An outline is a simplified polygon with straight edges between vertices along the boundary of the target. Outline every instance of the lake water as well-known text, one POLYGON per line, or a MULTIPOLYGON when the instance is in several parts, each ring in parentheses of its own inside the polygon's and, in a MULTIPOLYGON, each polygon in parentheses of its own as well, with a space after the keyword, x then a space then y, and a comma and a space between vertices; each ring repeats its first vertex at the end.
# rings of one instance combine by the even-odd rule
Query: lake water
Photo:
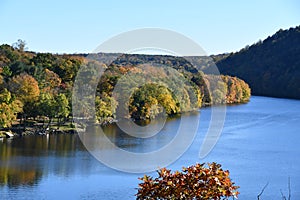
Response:
MULTIPOLYGON (((205 108, 200 110, 200 124, 195 140, 183 156, 168 167, 175 170, 180 170, 182 166, 186 166, 200 162, 217 162, 222 164, 222 168, 230 170, 230 176, 236 184, 240 186, 239 193, 239 199, 246 200, 255 199, 265 184, 269 183, 260 199, 281 199, 281 190, 284 195, 288 196, 288 180, 290 176, 291 190, 291 199, 300 200, 300 101, 296 100, 281 99, 262 97, 252 97, 250 103, 232 106, 227 106, 226 119, 222 134, 215 148, 203 159, 199 159, 199 150, 202 143, 203 137, 207 130, 211 109, 205 108)), ((85 148, 77 135, 50 135, 49 137, 43 136, 32 136, 0 141, 0 199, 29 199, 81 199, 126 200, 135 199, 136 188, 139 182, 138 178, 143 174, 132 174, 115 171, 102 164, 92 156, 85 148)), ((167 121, 162 131, 159 143, 150 139, 147 143, 137 142, 134 138, 121 136, 120 130, 112 125, 105 128, 107 134, 114 134, 115 142, 121 147, 136 152, 150 150, 152 145, 162 145, 170 141, 180 122, 180 118, 174 118, 167 121)), ((197 117, 197 115, 189 115, 181 117, 197 117)), ((156 172, 147 174, 155 176, 156 172)))

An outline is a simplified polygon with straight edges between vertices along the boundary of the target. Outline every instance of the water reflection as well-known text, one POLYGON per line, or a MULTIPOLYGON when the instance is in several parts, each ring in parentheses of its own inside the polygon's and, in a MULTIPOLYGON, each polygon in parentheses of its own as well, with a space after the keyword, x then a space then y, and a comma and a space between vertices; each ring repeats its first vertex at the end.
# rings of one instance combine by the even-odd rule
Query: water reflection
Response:
MULTIPOLYGON (((34 186, 38 185, 40 181, 51 175, 56 175, 60 177, 67 177, 79 175, 88 176, 94 171, 103 172, 107 173, 110 169, 107 168, 89 154, 77 134, 56 134, 58 135, 36 136, 27 136, 22 138, 6 139, 0 142, 0 187, 6 186, 10 188, 16 188, 22 186, 34 186)), ((100 128, 104 131, 105 135, 117 146, 128 151, 137 152, 150 152, 159 149, 171 141, 174 137, 181 117, 177 117, 168 119, 161 132, 156 135, 149 138, 136 138, 125 133, 114 124, 107 125, 102 127, 96 126, 88 127, 87 131, 81 139, 101 140, 101 137, 90 137, 89 132, 98 133, 100 128)), ((96 146, 97 150, 101 149, 108 150, 106 146, 96 146)), ((187 113, 186 116, 194 115, 197 113, 187 113)))
MULTIPOLYGON (((156 134, 154 134, 150 137, 143 138, 143 136, 148 134, 151 129, 156 129, 158 124, 159 127, 161 122, 157 121, 148 122, 142 121, 138 121, 137 124, 143 128, 136 133, 140 134, 142 138, 135 137, 128 134, 124 132, 119 127, 114 124, 112 124, 102 127, 103 132, 110 141, 117 146, 122 149, 126 149, 126 151, 134 152, 139 153, 145 153, 157 150, 168 144, 175 136, 180 122, 180 115, 172 118, 167 119, 167 123, 162 126, 162 129, 158 130, 156 134), (176 121, 176 123, 172 123, 172 121, 176 121), (170 130, 167 132, 164 130, 170 130)), ((190 113, 185 116, 193 115, 190 113)), ((92 130, 95 131, 100 131, 98 130, 92 130)))
MULTIPOLYGON (((255 198, 266 182, 270 183, 264 194, 264 199, 281 199, 280 190, 287 194, 287 178, 291 177, 292 199, 300 199, 300 161, 299 157, 300 151, 299 145, 300 137, 300 101, 283 99, 277 99, 261 97, 252 97, 250 103, 236 106, 227 107, 227 117, 221 138, 212 152, 204 159, 199 159, 199 150, 211 116, 209 107, 201 109, 200 128, 193 144, 181 158, 169 167, 174 170, 180 170, 182 166, 187 166, 199 162, 211 162, 215 161, 221 163, 223 167, 231 172, 231 177, 240 187, 240 199, 250 200, 255 198)), ((121 173, 110 169, 93 158, 85 149, 77 135, 50 135, 49 138, 42 136, 26 137, 0 141, 0 199, 97 199, 112 200, 116 199, 129 200, 135 199, 136 188, 139 182, 137 178, 143 175, 121 173)), ((179 123, 180 118, 168 119, 161 133, 155 137, 142 141, 121 133, 119 129, 112 125, 104 127, 106 135, 121 148, 128 149, 132 151, 148 151, 169 141, 174 135, 179 123)), ((155 173, 149 175, 154 176, 155 173)))
POLYGON ((72 164, 67 162, 67 158, 71 156, 75 156, 76 152, 85 150, 77 135, 52 135, 48 136, 30 136, 22 138, 8 139, 4 139, 0 144, 0 186, 16 187, 25 185, 30 186, 36 185, 46 171, 48 173, 49 168, 53 168, 50 170, 55 173, 61 173, 72 171, 72 164), (59 160, 59 163, 55 163, 59 157, 64 158, 59 160), (67 164, 68 170, 63 170, 67 164))
POLYGON ((32 165, 20 166, 19 167, 13 166, 6 166, 8 167, 2 166, 0 168, 0 185, 2 186, 15 187, 26 185, 32 186, 36 184, 40 180, 42 176, 42 172, 35 167, 31 164, 32 165))

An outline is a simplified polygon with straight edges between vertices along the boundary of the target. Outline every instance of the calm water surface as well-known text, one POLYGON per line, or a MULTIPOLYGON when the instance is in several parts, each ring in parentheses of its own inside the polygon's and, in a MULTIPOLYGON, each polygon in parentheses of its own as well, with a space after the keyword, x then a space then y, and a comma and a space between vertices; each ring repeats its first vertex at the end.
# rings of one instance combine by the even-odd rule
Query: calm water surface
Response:
MULTIPOLYGON (((241 187, 239 199, 254 199, 268 181, 269 185, 260 199, 281 199, 280 190, 287 196, 288 192, 288 176, 291 180, 292 199, 300 199, 300 101, 262 97, 251 97, 251 103, 227 107, 227 115, 222 135, 213 151, 204 160, 198 157, 201 144, 209 123, 211 108, 201 109, 199 129, 195 140, 189 149, 179 160, 168 167, 177 171, 183 166, 191 165, 197 162, 216 162, 221 163, 224 169, 228 169, 231 173, 230 175, 234 182, 241 187)), ((115 199, 126 200, 135 199, 136 188, 139 182, 137 178, 143 174, 129 174, 115 171, 105 166, 99 162, 88 153, 77 135, 50 135, 49 137, 43 136, 36 136, 0 141, 0 199, 31 199, 96 199, 111 200, 115 199)), ((159 139, 143 141, 124 136, 116 126, 112 125, 105 128, 106 133, 112 136, 117 145, 125 149, 136 152, 145 152, 164 145, 173 138, 181 118, 175 118, 168 121, 160 134, 159 139)), ((194 117, 191 115, 183 117, 194 117)), ((156 175, 154 172, 149 175, 156 175)))

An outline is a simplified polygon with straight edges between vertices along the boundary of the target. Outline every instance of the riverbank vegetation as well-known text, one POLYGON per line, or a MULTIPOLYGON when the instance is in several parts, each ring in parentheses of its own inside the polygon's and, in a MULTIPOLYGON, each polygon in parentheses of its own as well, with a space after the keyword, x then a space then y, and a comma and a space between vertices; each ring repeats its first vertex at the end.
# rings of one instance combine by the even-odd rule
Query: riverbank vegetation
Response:
MULTIPOLYGON (((93 65, 99 65, 104 72, 99 80, 94 101, 95 113, 94 122, 102 123, 116 120, 121 117, 130 117, 136 120, 141 120, 154 118, 160 114, 171 115, 198 109, 202 106, 227 103, 243 103, 248 101, 250 97, 250 88, 244 81, 235 77, 205 74, 192 68, 191 64, 182 58, 170 56, 132 55, 121 55, 109 65, 104 64, 84 54, 69 55, 63 54, 40 53, 25 51, 25 42, 20 40, 12 46, 4 44, 0 46, 0 129, 5 130, 10 130, 21 133, 30 128, 31 132, 42 133, 51 130, 72 130, 72 93, 75 79, 79 68, 83 66, 87 68, 93 65), (121 116, 116 114, 128 108, 129 112, 121 116)), ((99 56, 95 53, 94 57, 99 56)))

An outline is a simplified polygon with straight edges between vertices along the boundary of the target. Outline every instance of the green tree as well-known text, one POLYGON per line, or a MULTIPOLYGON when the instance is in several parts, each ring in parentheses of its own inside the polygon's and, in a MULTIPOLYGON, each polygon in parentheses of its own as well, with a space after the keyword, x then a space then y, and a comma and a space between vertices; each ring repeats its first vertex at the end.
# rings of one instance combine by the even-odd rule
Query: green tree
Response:
POLYGON ((48 93, 41 93, 41 94, 37 103, 37 109, 39 116, 43 116, 47 117, 51 119, 54 118, 57 111, 55 109, 56 107, 54 98, 52 94, 48 93))
POLYGON ((51 69, 50 70, 55 67, 56 62, 58 58, 58 57, 53 54, 49 53, 37 53, 30 61, 34 67, 35 66, 51 69))
POLYGON ((5 44, 4 44, 0 46, 0 66, 8 65, 20 59, 21 56, 20 53, 15 50, 12 46, 5 44))
POLYGON ((44 123, 42 124, 45 124, 45 116, 48 120, 48 123, 44 129, 48 129, 51 124, 54 118, 57 118, 57 128, 58 130, 63 123, 70 113, 70 109, 68 100, 65 94, 59 93, 61 94, 54 95, 50 93, 42 93, 39 98, 38 102, 37 103, 37 107, 38 115, 44 118, 44 123))
POLYGON ((56 111, 55 116, 57 119, 58 120, 57 125, 58 126, 57 129, 59 129, 62 123, 66 121, 62 119, 66 119, 69 115, 70 113, 70 109, 69 102, 65 94, 61 93, 59 94, 57 94, 54 98, 54 110, 56 111))
POLYGON ((49 93, 41 93, 38 100, 36 104, 36 109, 37 115, 43 118, 43 121, 42 132, 45 132, 46 129, 48 129, 57 111, 55 110, 56 108, 56 104, 53 95, 49 93), (49 123, 45 124, 45 123, 47 119, 49 123))

